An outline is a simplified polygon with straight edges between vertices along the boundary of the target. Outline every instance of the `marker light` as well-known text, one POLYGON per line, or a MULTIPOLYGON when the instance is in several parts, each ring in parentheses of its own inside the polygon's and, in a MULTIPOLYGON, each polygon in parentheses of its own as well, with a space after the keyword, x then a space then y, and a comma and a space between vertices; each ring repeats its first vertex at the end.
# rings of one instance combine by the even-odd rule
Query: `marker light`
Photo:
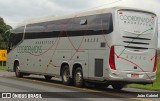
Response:
POLYGON ((158 51, 156 50, 155 56, 154 67, 152 72, 155 72, 157 68, 157 59, 158 51))
POLYGON ((114 46, 111 46, 110 51, 109 63, 110 67, 112 70, 116 70, 115 63, 115 55, 114 46))
POLYGON ((119 14, 123 14, 123 12, 119 12, 119 14))

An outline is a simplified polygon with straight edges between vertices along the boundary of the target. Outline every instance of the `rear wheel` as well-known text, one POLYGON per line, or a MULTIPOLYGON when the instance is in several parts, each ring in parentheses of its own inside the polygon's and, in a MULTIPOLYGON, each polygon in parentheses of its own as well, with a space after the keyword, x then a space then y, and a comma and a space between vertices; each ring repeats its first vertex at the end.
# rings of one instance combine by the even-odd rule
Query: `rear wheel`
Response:
POLYGON ((17 63, 15 66, 15 73, 16 77, 23 77, 23 73, 21 73, 19 69, 19 65, 17 63))
POLYGON ((47 81, 51 80, 52 77, 50 76, 44 75, 46 76, 44 76, 47 81))
POLYGON ((112 84, 112 87, 116 90, 120 90, 126 85, 122 84, 112 84))
POLYGON ((79 67, 75 70, 74 75, 74 82, 75 86, 79 87, 83 87, 84 85, 83 75, 81 67, 79 67))
POLYGON ((62 72, 62 76, 61 74, 63 84, 68 85, 72 84, 71 83, 71 80, 70 75, 69 66, 65 65, 67 66, 64 66, 62 72))

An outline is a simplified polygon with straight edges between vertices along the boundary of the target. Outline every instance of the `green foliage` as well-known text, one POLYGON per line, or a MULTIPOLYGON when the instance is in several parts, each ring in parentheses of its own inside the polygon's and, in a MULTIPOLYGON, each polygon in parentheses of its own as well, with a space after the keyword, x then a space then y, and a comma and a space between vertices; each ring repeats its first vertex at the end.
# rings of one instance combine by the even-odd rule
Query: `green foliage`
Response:
POLYGON ((9 37, 9 33, 10 33, 9 29, 13 28, 12 27, 8 25, 6 25, 6 24, 3 19, 3 18, 0 17, 0 49, 6 49, 7 48, 7 44, 9 37))
POLYGON ((6 70, 6 66, 0 66, 0 70, 6 70))

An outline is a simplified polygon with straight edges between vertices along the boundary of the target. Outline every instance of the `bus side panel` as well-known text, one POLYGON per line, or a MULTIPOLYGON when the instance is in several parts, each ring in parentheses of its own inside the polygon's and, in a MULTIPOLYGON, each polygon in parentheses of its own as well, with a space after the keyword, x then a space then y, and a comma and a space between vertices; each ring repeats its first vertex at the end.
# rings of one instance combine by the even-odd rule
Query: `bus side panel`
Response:
POLYGON ((106 60, 107 55, 105 50, 89 50, 89 78, 96 79, 102 79, 102 78, 104 74, 103 71, 104 73, 104 71, 106 60))
POLYGON ((8 72, 9 71, 15 71, 13 70, 14 64, 13 52, 14 53, 13 51, 9 53, 7 57, 8 57, 7 60, 7 64, 6 64, 8 72))

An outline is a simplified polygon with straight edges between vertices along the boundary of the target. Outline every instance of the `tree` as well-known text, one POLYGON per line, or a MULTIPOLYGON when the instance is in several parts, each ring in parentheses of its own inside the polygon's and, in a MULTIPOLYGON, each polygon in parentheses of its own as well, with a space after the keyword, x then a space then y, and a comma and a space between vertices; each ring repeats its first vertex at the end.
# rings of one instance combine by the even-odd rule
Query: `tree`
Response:
POLYGON ((6 24, 3 19, 3 18, 0 17, 0 49, 6 49, 7 47, 7 42, 8 44, 10 30, 12 27, 11 26, 6 24))

